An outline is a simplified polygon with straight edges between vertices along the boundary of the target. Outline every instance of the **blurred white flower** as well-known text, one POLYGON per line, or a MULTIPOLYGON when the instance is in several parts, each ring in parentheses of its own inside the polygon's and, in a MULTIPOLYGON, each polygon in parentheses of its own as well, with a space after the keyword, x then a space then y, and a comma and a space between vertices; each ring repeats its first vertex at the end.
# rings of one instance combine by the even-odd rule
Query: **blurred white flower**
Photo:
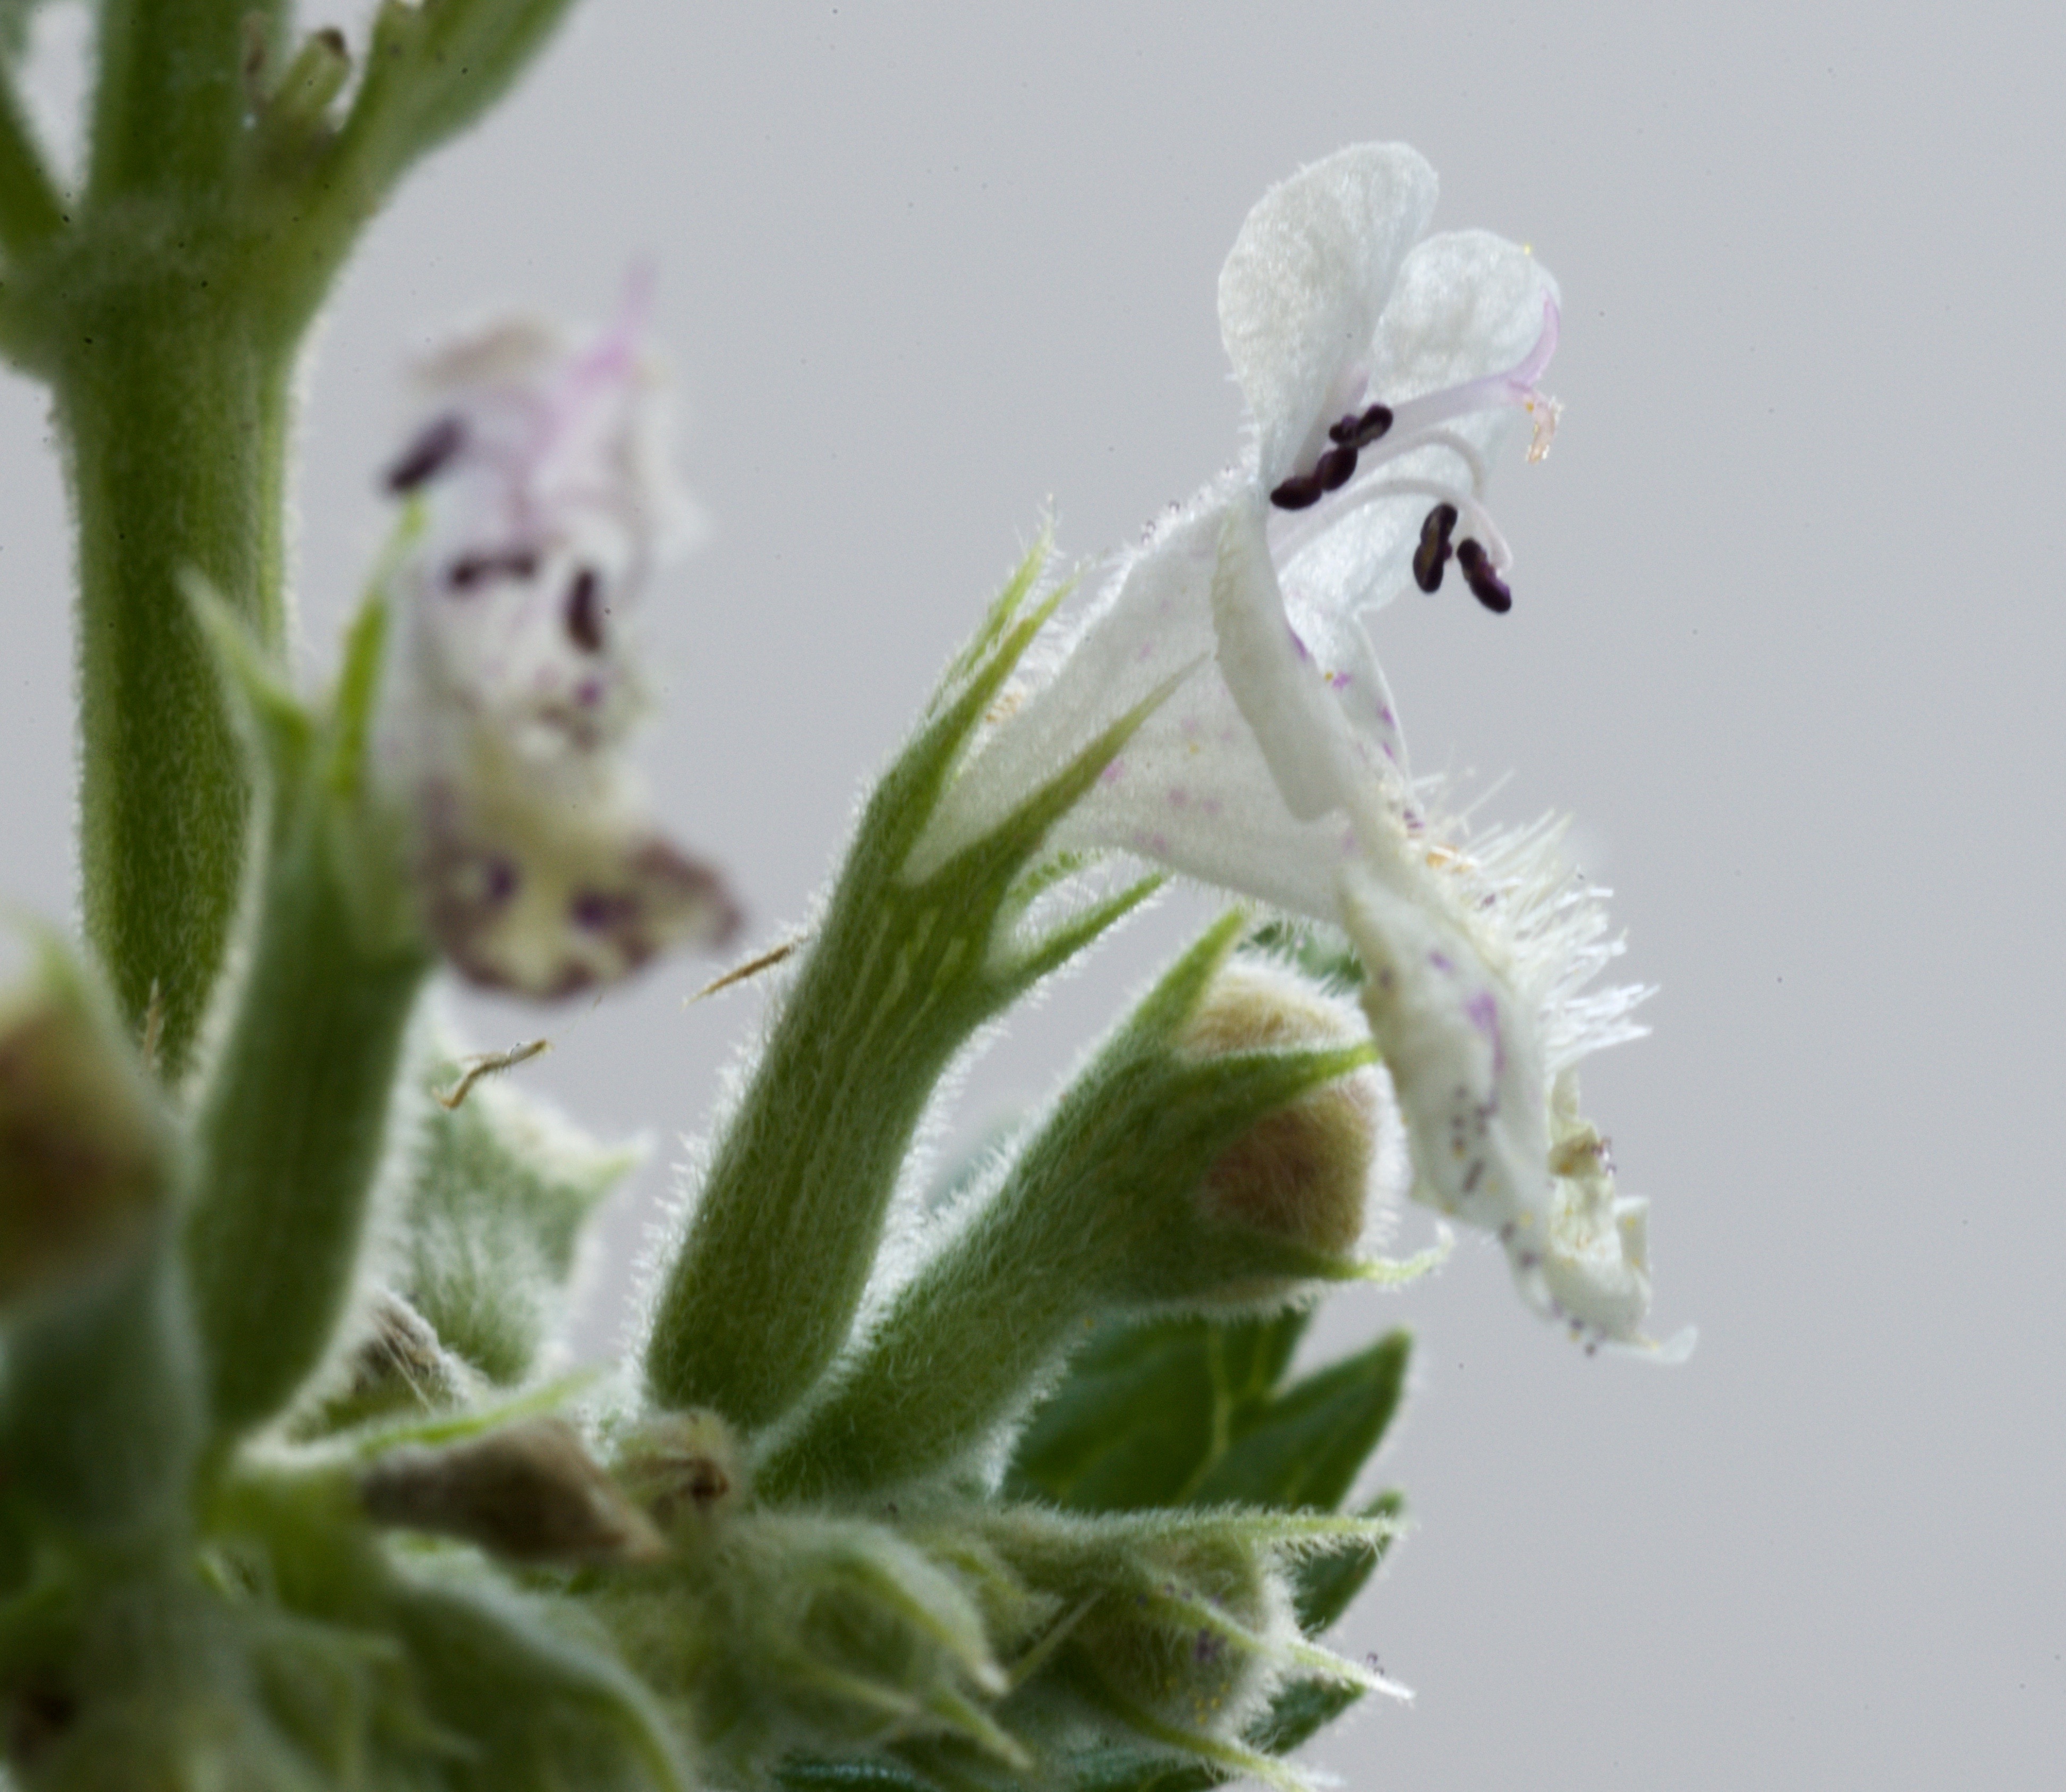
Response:
POLYGON ((1416 1198, 1497 1235, 1529 1301, 1587 1340, 1637 1345, 1650 1292, 1640 1203, 1614 1201, 1603 1151, 1574 1156, 1576 1059, 1634 1034, 1638 989, 1585 989, 1618 949, 1594 892, 1564 864, 1551 826, 1466 844, 1460 826, 1430 817, 1411 776, 1395 707, 1359 616, 1414 584, 1436 591, 1452 556, 1485 609, 1509 608, 1511 555, 1482 502, 1488 466, 1521 422, 1534 423, 1534 458, 1545 448, 1558 409, 1537 387, 1557 340, 1555 285, 1525 250, 1481 232, 1423 237, 1436 182, 1423 159, 1403 146, 1355 146, 1311 167, 1267 194, 1247 219, 1220 278, 1221 333, 1252 415, 1249 454, 1120 560, 1071 642, 1039 667, 950 790, 912 864, 923 876, 1023 801, 1068 754, 1159 689, 1174 688, 1052 837, 1062 849, 1122 848, 1210 883, 1346 928, 1368 972, 1364 1000, 1412 1139, 1416 1198))
POLYGON ((720 876, 661 837, 624 749, 646 702, 627 617, 654 566, 687 538, 692 512, 667 463, 656 381, 644 357, 642 288, 608 333, 577 349, 548 326, 523 318, 498 322, 452 343, 419 370, 427 419, 387 476, 391 491, 422 497, 422 527, 391 580, 395 637, 381 742, 383 772, 411 820, 413 863, 425 924, 450 961, 471 981, 546 997, 616 980, 668 946, 715 942, 734 925, 737 912, 720 876))

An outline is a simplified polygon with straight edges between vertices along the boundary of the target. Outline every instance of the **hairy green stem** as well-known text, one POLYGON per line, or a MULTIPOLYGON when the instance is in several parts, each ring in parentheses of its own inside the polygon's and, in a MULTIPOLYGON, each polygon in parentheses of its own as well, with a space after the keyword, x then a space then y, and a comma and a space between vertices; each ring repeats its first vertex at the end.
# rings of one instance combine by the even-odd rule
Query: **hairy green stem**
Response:
POLYGON ((286 10, 285 0, 103 0, 99 41, 99 76, 93 104, 88 199, 96 207, 115 195, 174 192, 209 200, 219 199, 237 162, 250 102, 244 76, 253 19, 260 34, 269 38, 286 10))
POLYGON ((665 1292, 665 1326, 648 1358, 648 1376, 666 1405, 719 1406, 734 1423, 751 1429, 784 1410, 837 1352, 858 1305, 901 1163, 940 1074, 986 1009, 981 980, 966 975, 986 950, 988 921, 905 897, 881 904, 837 903, 760 1065, 753 1094, 719 1149, 679 1270, 665 1292), (792 1283, 808 1264, 808 1290, 792 1283))
MULTIPOLYGON (((197 1030, 221 971, 237 908, 249 798, 228 718, 180 589, 183 575, 199 572, 275 656, 285 641, 284 512, 294 365, 299 339, 361 226, 413 159, 468 123, 506 87, 564 11, 568 0, 446 0, 381 8, 367 79, 341 127, 318 114, 285 123, 268 95, 284 50, 282 0, 107 0, 103 17, 83 215, 10 280, 0 313, 0 345, 51 379, 69 459, 79 533, 82 886, 86 926, 132 1026, 158 1005, 160 1066, 175 1080, 190 1066, 197 1030)), ((0 233, 50 237, 49 207, 0 119, 0 233)))
POLYGON ((226 950, 238 905, 250 791, 213 666, 182 593, 182 576, 200 572, 267 648, 277 653, 284 633, 284 491, 293 350, 215 289, 205 261, 173 265, 81 304, 58 350, 57 411, 67 440, 79 531, 82 883, 85 925, 131 1025, 140 1028, 155 997, 160 1017, 160 1062, 168 1079, 184 1072, 226 950))

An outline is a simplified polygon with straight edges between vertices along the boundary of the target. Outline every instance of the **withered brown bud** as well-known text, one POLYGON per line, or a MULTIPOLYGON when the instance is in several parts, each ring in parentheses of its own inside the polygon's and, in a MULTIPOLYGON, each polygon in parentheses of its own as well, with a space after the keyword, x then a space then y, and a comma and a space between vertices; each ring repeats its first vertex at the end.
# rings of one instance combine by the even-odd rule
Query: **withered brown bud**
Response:
POLYGON ((664 1542, 652 1524, 588 1453, 575 1427, 561 1418, 545 1418, 512 1424, 474 1441, 443 1448, 405 1447, 382 1458, 362 1475, 359 1490, 367 1512, 380 1523, 461 1538, 509 1560, 528 1563, 617 1563, 650 1560, 665 1553, 664 1542))

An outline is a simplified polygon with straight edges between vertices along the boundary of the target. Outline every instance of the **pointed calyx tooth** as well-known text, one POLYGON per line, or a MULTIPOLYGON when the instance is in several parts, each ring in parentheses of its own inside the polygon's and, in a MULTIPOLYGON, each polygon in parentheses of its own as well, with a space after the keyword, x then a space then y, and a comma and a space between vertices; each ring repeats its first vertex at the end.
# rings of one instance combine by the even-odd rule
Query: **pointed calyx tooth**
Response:
POLYGON ((1456 506, 1444 501, 1433 507, 1425 517, 1412 563, 1415 581, 1424 593, 1432 594, 1440 590, 1445 568, 1452 555, 1451 536, 1460 517, 1456 506))
POLYGON ((1475 540, 1466 538, 1456 549, 1456 561, 1470 589, 1483 606, 1496 613, 1505 613, 1512 608, 1513 597, 1509 588, 1498 575, 1486 550, 1475 540))

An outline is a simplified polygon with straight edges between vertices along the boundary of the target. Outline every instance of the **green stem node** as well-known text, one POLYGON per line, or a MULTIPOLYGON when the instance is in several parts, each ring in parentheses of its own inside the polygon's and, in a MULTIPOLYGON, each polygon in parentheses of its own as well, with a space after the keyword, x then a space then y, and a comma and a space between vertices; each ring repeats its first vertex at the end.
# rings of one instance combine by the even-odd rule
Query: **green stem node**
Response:
POLYGON ((129 1023, 140 1030, 155 996, 161 1020, 158 1062, 169 1082, 190 1066, 197 1029, 225 958, 237 910, 251 791, 209 652, 180 590, 182 576, 199 571, 271 653, 279 653, 285 633, 284 496, 292 346, 217 295, 204 262, 107 290, 78 306, 66 334, 54 342, 59 416, 67 439, 79 529, 82 880, 85 924, 129 1023))

